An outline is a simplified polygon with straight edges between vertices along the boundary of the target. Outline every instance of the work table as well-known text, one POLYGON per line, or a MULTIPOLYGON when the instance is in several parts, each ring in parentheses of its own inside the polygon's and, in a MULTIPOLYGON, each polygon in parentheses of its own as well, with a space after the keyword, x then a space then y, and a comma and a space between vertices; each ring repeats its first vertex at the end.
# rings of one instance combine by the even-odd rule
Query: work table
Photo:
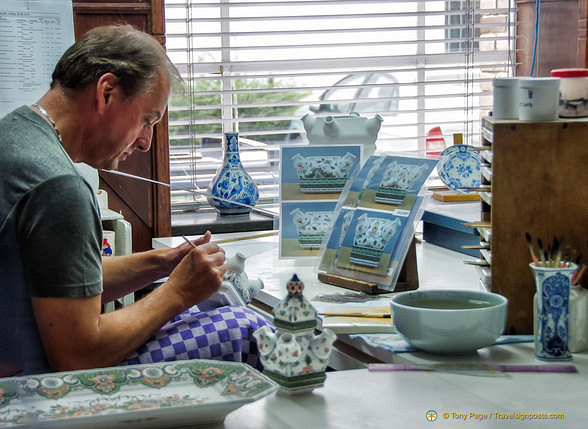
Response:
MULTIPOLYGON (((481 424, 493 427, 506 427, 512 424, 523 424, 520 414, 534 414, 543 418, 524 423, 537 427, 558 424, 567 428, 586 427, 582 411, 585 404, 584 394, 588 380, 588 352, 574 354, 572 361, 553 363, 557 365, 574 365, 579 373, 510 373, 506 376, 480 376, 443 372, 375 372, 367 369, 370 362, 404 363, 429 365, 445 362, 464 362, 488 365, 545 365, 549 363, 536 360, 532 342, 491 346, 466 355, 442 356, 419 352, 396 353, 371 346, 351 335, 344 334, 337 337, 345 346, 344 352, 332 355, 337 369, 362 368, 328 372, 324 386, 308 394, 290 396, 278 393, 242 407, 228 415, 222 427, 227 429, 258 428, 282 429, 307 427, 340 428, 424 427, 429 424, 427 413, 432 410, 437 413, 436 427, 454 428, 463 425, 481 424)), ((228 258, 240 251, 246 258, 245 270, 249 277, 262 279, 265 286, 256 299, 271 308, 286 295, 285 284, 295 272, 305 284, 305 296, 311 300, 319 294, 352 292, 317 281, 316 259, 279 259, 277 253, 278 236, 266 236, 248 240, 241 240, 222 244, 228 258)), ((482 290, 476 270, 463 262, 471 257, 427 243, 418 243, 416 249, 420 289, 465 289, 482 290)), ((154 247, 176 246, 183 242, 181 237, 154 239, 154 247)), ((259 233, 216 234, 213 239, 241 238, 259 233)))

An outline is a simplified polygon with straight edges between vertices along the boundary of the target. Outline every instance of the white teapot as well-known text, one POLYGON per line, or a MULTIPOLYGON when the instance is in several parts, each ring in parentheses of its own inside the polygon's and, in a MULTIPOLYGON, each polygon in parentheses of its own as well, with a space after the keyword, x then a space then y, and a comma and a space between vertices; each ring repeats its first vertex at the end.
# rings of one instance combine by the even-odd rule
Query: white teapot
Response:
POLYGON ((361 117, 356 111, 348 115, 319 117, 311 116, 307 114, 301 118, 310 144, 322 145, 331 143, 336 144, 362 144, 364 159, 366 159, 374 153, 376 148, 375 142, 376 142, 383 118, 378 114, 371 118, 361 117))

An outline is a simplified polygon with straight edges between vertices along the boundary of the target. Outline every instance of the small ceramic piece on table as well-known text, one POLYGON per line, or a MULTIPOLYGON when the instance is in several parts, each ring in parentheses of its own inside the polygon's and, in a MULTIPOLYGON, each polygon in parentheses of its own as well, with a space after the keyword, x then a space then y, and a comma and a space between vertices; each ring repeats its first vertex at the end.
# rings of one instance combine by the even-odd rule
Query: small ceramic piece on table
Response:
POLYGON ((313 333, 317 323, 317 312, 307 299, 302 294, 304 286, 295 274, 287 284, 288 294, 273 310, 274 322, 277 329, 275 333, 267 325, 254 332, 264 369, 263 373, 278 383, 284 393, 293 394, 308 392, 323 385, 326 377, 325 372, 336 335, 330 330, 326 328, 318 335, 313 333))

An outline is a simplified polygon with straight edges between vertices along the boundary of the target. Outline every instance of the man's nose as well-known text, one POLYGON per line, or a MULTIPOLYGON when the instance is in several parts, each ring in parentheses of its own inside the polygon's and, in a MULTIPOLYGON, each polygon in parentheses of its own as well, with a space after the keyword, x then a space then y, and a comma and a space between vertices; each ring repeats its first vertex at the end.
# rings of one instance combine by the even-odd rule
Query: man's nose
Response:
POLYGON ((141 151, 146 152, 150 149, 153 135, 153 126, 148 126, 143 129, 135 142, 135 147, 141 151))

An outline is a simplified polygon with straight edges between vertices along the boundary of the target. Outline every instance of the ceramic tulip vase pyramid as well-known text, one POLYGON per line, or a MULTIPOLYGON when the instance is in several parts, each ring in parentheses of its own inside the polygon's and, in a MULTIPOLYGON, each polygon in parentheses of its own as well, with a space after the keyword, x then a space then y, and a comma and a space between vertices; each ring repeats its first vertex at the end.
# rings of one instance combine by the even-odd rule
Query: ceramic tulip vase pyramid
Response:
POLYGON ((287 284, 288 295, 273 309, 274 323, 277 329, 275 333, 267 325, 254 332, 264 369, 264 373, 278 383, 285 393, 299 393, 308 392, 323 385, 326 377, 325 372, 333 344, 336 338, 335 334, 330 330, 325 328, 318 336, 312 332, 317 325, 317 312, 307 299, 302 295, 304 285, 295 274, 287 284))

